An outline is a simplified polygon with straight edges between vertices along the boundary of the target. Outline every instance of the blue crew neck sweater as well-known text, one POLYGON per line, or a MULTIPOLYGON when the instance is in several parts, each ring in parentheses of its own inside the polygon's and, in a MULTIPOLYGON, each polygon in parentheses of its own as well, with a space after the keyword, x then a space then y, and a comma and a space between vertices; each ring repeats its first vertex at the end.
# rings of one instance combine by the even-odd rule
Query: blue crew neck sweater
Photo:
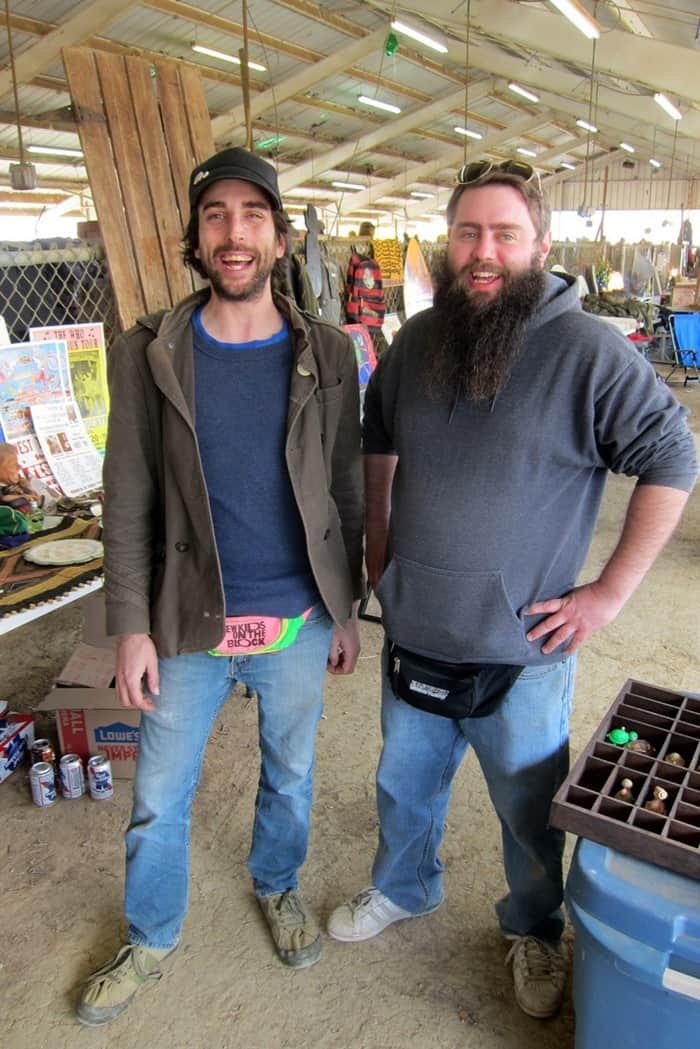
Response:
POLYGON ((193 316, 195 395, 195 427, 210 503, 226 598, 226 614, 296 616, 320 599, 309 564, 304 531, 285 462, 286 425, 293 344, 287 323, 272 339, 231 345, 212 338, 201 323, 201 307, 193 316))

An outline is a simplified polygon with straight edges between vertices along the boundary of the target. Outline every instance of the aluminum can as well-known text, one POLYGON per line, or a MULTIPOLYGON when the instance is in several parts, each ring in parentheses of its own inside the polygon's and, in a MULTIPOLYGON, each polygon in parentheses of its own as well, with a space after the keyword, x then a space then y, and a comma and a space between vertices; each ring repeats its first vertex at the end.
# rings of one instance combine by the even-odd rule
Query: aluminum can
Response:
POLYGON ((31 758, 32 764, 41 762, 45 762, 53 765, 56 757, 55 752, 53 747, 48 739, 36 739, 32 745, 31 750, 31 758))
POLYGON ((67 799, 74 799, 82 796, 85 791, 85 781, 82 760, 78 754, 66 754, 61 757, 59 765, 59 772, 61 791, 62 796, 67 799))
POLYGON ((54 804, 56 797, 55 775, 53 766, 48 762, 38 762, 33 764, 30 770, 30 783, 33 803, 40 807, 47 807, 54 804))
POLYGON ((90 796, 95 800, 103 800, 112 798, 114 794, 113 782, 110 761, 102 755, 96 755, 88 759, 87 766, 88 784, 90 796))

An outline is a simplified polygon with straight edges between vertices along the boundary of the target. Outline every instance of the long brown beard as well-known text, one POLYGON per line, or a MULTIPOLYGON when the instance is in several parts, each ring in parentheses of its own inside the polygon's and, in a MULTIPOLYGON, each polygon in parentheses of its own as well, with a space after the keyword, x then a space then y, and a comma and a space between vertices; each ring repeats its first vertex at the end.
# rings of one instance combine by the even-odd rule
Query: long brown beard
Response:
POLYGON ((463 395, 474 401, 495 398, 507 381, 515 362, 522 351, 527 323, 537 307, 544 290, 544 275, 539 257, 534 255, 531 267, 524 272, 514 275, 504 272, 502 290, 493 298, 466 291, 449 266, 446 255, 442 255, 433 267, 434 303, 436 318, 436 333, 426 366, 426 380, 429 394, 440 397, 447 395, 450 400, 463 395))

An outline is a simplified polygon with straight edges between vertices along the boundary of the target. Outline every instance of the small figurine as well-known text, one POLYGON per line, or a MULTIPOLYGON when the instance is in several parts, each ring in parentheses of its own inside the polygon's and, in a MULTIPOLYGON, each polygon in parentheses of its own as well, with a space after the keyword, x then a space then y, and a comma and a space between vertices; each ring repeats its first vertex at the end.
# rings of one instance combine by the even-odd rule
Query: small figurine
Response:
POLYGON ((666 762, 678 767, 683 768, 685 767, 685 762, 683 758, 679 753, 675 752, 671 752, 666 755, 663 760, 666 762))
POLYGON ((655 786, 653 790, 653 797, 649 801, 645 803, 644 808, 649 811, 662 815, 666 815, 666 806, 664 803, 668 797, 668 793, 662 786, 655 786))
POLYGON ((633 730, 628 732, 624 726, 613 729, 607 733, 606 739, 616 745, 623 746, 627 745, 630 741, 634 741, 638 739, 638 734, 633 730))
POLYGON ((626 745, 626 749, 639 753, 651 756, 655 753, 654 749, 650 743, 646 740, 638 738, 635 733, 635 738, 630 740, 626 745))
POLYGON ((633 781, 628 778, 624 778, 621 782, 619 791, 615 794, 615 798, 630 803, 634 802, 634 796, 632 792, 633 785, 633 781))

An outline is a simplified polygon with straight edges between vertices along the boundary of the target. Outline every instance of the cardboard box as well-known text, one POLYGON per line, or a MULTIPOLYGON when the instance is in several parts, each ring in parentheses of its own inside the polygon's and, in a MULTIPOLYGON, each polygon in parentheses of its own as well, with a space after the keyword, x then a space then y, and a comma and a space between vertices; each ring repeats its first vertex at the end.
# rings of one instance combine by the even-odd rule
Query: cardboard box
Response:
POLYGON ((90 756, 100 753, 110 760, 113 774, 116 778, 133 778, 139 737, 140 711, 123 708, 118 703, 114 689, 107 688, 62 687, 53 689, 38 706, 39 711, 56 711, 57 726, 61 753, 78 753, 85 761, 90 756))
POLYGON ((0 783, 7 779, 12 772, 26 763, 27 755, 34 740, 34 724, 32 714, 10 712, 2 715, 0 722, 0 783))
POLYGON ((112 648, 104 648, 80 642, 57 677, 55 683, 58 687, 81 687, 107 689, 114 685, 115 652, 112 648))

